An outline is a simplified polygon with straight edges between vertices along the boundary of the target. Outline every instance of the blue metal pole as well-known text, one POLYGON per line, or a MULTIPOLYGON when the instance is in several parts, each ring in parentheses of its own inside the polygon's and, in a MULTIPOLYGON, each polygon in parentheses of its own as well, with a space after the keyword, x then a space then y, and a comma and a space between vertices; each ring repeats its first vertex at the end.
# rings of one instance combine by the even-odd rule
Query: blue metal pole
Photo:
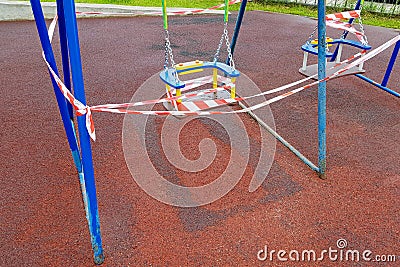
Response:
MULTIPOLYGON (((243 19, 247 3, 247 0, 242 0, 238 14, 238 16, 236 22, 235 29, 232 38, 231 45, 230 45, 232 56, 234 53, 235 47, 236 45, 243 19)), ((228 64, 228 66, 230 62, 229 56, 226 60, 226 64, 228 64)))
MULTIPOLYGON (((320 178, 325 179, 326 163, 326 81, 319 83, 318 88, 318 144, 319 142, 318 151, 318 160, 319 174, 320 178)), ((326 14, 325 2, 324 0, 318 0, 318 80, 323 80, 326 76, 326 29, 325 12, 326 14)))
MULTIPOLYGON (((279 141, 298 157, 302 161, 314 171, 319 172, 319 168, 315 165, 308 159, 299 151, 287 141, 275 131, 263 121, 254 113, 251 110, 247 113, 252 117, 265 129, 279 141)), ((243 0, 241 4, 240 8, 236 22, 234 33, 232 39, 230 48, 233 55, 237 41, 245 11, 247 3, 247 0, 243 0)), ((239 102, 238 105, 244 109, 246 107, 243 103, 239 102)), ((229 64, 229 56, 226 61, 226 64, 229 64)))
MULTIPOLYGON (((302 161, 314 171, 319 172, 319 168, 316 166, 307 158, 299 151, 281 136, 274 130, 258 117, 254 112, 250 111, 246 112, 254 119, 258 122, 260 126, 261 126, 265 129, 274 137, 285 146, 292 152, 302 161)), ((247 108, 242 102, 238 102, 239 106, 244 109, 247 108)))
MULTIPOLYGON (((94 254, 94 260, 96 264, 100 264, 104 262, 104 258, 101 237, 99 216, 93 165, 92 153, 89 134, 86 129, 85 116, 79 116, 77 119, 81 149, 84 178, 87 199, 87 216, 92 246, 94 254)), ((86 101, 80 51, 77 22, 75 12, 75 5, 73 0, 63 0, 65 21, 70 59, 71 71, 75 97, 81 102, 86 105, 86 101)))
MULTIPOLYGON (((333 55, 330 60, 331 62, 335 61, 338 53, 339 47, 340 46, 337 46, 333 54, 333 55)), ((356 10, 360 9, 361 5, 361 4, 363 0, 357 0, 356 4, 354 8, 354 10, 356 10)), ((349 32, 348 31, 344 31, 343 34, 343 35, 344 40, 347 36, 349 32)), ((348 22, 350 24, 352 24, 354 20, 354 18, 350 18, 348 22)))
POLYGON ((397 97, 400 98, 400 93, 396 92, 397 91, 392 90, 385 86, 383 86, 377 82, 363 75, 359 74, 356 74, 354 75, 369 83, 397 97))
POLYGON ((388 82, 392 71, 400 49, 400 41, 398 41, 395 46, 388 64, 383 80, 381 84, 363 75, 359 74, 354 75, 369 83, 399 98, 400 98, 400 93, 393 90, 387 87, 388 82))
MULTIPOLYGON (((63 75, 64 79, 64 84, 65 84, 67 88, 71 90, 71 81, 69 64, 68 43, 67 45, 66 32, 65 25, 64 10, 63 3, 61 0, 57 0, 57 5, 58 23, 60 39, 61 52, 62 58, 63 75)), ((74 114, 72 105, 66 100, 67 105, 70 117, 73 122, 73 116, 74 114)))
MULTIPOLYGON (((70 119, 65 100, 65 98, 59 89, 57 84, 51 75, 50 75, 58 106, 71 151, 74 162, 76 167, 79 173, 81 170, 81 163, 77 140, 75 135, 73 126, 70 119)), ((39 36, 44 53, 46 58, 50 65, 57 74, 58 76, 58 71, 53 52, 50 41, 41 5, 39 0, 30 0, 39 36)))
POLYGON ((388 65, 385 75, 381 84, 382 86, 386 87, 389 79, 395 62, 398 55, 398 53, 400 49, 400 41, 397 41, 395 47, 393 51, 390 59, 388 65))

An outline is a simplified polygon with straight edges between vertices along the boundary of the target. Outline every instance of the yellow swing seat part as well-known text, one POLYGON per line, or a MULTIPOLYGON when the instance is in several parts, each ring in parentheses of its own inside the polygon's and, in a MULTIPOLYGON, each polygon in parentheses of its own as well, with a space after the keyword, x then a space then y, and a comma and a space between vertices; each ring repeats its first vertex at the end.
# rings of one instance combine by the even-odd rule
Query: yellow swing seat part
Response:
MULTIPOLYGON (((326 38, 327 47, 331 47, 332 45, 333 40, 334 42, 333 38, 327 37, 326 38)), ((310 41, 310 44, 314 45, 318 45, 318 39, 312 39, 314 40, 310 41)))
POLYGON ((193 73, 201 72, 205 70, 199 67, 203 66, 203 61, 197 60, 194 61, 187 62, 183 63, 180 63, 175 66, 176 70, 179 71, 179 74, 182 75, 193 73), (185 71, 186 70, 188 71, 185 71))

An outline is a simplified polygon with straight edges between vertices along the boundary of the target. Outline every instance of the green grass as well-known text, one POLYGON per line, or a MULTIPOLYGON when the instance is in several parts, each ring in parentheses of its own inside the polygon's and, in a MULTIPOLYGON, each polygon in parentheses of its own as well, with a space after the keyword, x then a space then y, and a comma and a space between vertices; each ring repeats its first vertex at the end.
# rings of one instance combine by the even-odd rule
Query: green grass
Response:
MULTIPOLYGON (((302 16, 317 18, 317 6, 310 6, 302 5, 294 3, 278 3, 274 3, 264 4, 254 3, 256 4, 251 4, 250 9, 253 10, 261 10, 280 13, 291 14, 302 16)), ((396 15, 386 14, 364 10, 363 9, 362 16, 363 24, 383 27, 390 28, 400 29, 400 15, 396 15)), ((346 9, 341 8, 337 8, 327 7, 327 14, 331 13, 340 12, 346 9)))
MULTIPOLYGON (((161 0, 75 0, 75 2, 80 3, 86 3, 109 4, 124 5, 137 6, 145 6, 154 7, 161 6, 161 0)), ((202 8, 214 6, 222 3, 222 0, 199 0, 195 1, 183 0, 167 0, 167 7, 184 7, 191 8, 193 7, 198 8, 202 8)), ((54 1, 52 0, 44 0, 47 1, 54 1)))
MULTIPOLYGON (((268 0, 260 0, 248 3, 247 10, 259 10, 280 13, 311 17, 316 18, 317 16, 317 8, 314 6, 309 6, 292 3, 275 2, 268 0)), ((400 29, 400 15, 389 15, 363 10, 363 24, 399 29, 400 29)), ((161 5, 161 0, 76 0, 76 2, 81 3, 115 4, 118 5, 147 6, 155 7, 161 5)), ((182 7, 205 8, 217 5, 223 2, 222 0, 199 0, 195 1, 183 0, 169 0, 166 4, 170 7, 182 7)), ((345 9, 327 7, 327 13, 331 13, 343 11, 345 9)), ((231 10, 238 10, 240 5, 238 4, 230 7, 231 10)), ((52 0, 43 0, 46 1, 54 1, 52 0)))

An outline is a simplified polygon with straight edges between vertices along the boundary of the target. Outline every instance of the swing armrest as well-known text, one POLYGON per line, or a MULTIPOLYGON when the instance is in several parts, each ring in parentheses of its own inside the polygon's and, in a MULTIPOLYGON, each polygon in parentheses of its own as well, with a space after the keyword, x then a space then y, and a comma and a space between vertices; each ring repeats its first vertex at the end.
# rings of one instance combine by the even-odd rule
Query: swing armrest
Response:
MULTIPOLYGON (((308 43, 307 45, 307 43, 303 45, 302 44, 301 48, 303 51, 316 55, 318 55, 318 51, 317 46, 319 45, 315 44, 312 44, 308 43)), ((327 51, 326 53, 326 57, 329 58, 333 56, 333 53, 327 51)))
POLYGON ((162 81, 172 87, 176 89, 180 89, 185 87, 185 83, 177 79, 176 78, 176 70, 172 69, 166 69, 162 71, 161 71, 159 75, 162 81))
POLYGON ((368 45, 365 45, 360 42, 354 40, 342 39, 335 39, 331 42, 328 43, 334 44, 336 44, 335 43, 348 45, 365 50, 370 50, 372 47, 368 45))
POLYGON ((236 77, 240 76, 240 72, 238 70, 234 69, 228 65, 225 64, 220 62, 204 62, 201 65, 183 69, 181 70, 167 69, 161 72, 160 73, 160 77, 163 82, 176 89, 180 89, 185 87, 185 83, 175 78, 176 75, 175 72, 179 73, 193 71, 193 70, 209 68, 213 69, 217 69, 223 72, 226 76, 231 77, 236 77))

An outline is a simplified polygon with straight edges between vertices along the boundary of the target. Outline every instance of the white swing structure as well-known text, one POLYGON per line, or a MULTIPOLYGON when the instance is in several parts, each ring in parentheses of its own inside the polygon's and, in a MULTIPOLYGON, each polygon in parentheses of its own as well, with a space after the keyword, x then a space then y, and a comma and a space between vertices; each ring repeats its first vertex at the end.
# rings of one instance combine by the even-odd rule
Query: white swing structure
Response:
MULTIPOLYGON (((363 54, 372 48, 369 44, 365 34, 361 16, 361 10, 354 10, 350 11, 326 15, 326 26, 337 29, 345 30, 339 39, 326 38, 327 47, 326 58, 331 60, 326 63, 326 75, 329 76, 339 70, 336 67, 341 61, 343 46, 350 46, 361 49, 363 54), (354 34, 357 38, 357 40, 353 40, 345 39, 348 33, 354 34), (356 29, 351 22, 355 19, 358 20, 359 29, 356 29), (333 52, 330 51, 330 47, 336 48, 333 52), (342 21, 351 19, 348 21, 342 21)), ((318 55, 318 39, 314 39, 314 36, 318 26, 316 26, 306 42, 301 48, 304 53, 302 66, 299 70, 300 73, 308 77, 313 76, 318 72, 318 64, 308 65, 308 54, 318 55)), ((351 68, 335 77, 340 77, 346 75, 352 75, 366 72, 363 68, 363 63, 358 64, 360 65, 351 68)), ((346 63, 343 63, 340 68, 346 67, 346 63)))

